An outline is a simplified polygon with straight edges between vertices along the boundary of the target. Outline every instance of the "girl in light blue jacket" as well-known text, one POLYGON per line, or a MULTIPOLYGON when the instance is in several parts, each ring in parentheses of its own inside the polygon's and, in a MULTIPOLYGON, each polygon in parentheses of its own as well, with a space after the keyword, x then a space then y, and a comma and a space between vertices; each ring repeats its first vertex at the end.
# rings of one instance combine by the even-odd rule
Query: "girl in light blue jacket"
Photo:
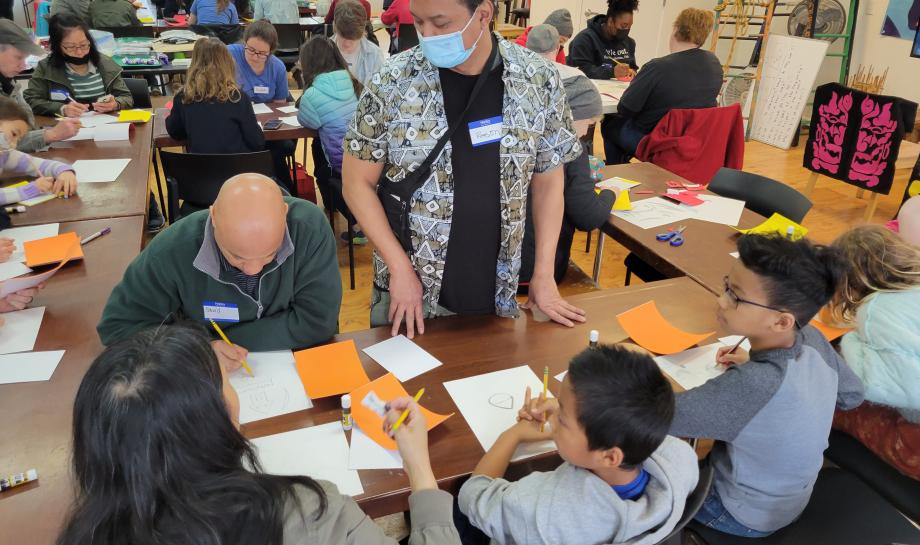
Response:
POLYGON ((912 423, 920 423, 920 250, 880 225, 865 225, 850 230, 839 237, 832 245, 843 251, 851 267, 835 300, 832 309, 835 319, 855 323, 856 329, 842 337, 840 348, 845 359, 865 385, 865 400, 894 408, 912 423))

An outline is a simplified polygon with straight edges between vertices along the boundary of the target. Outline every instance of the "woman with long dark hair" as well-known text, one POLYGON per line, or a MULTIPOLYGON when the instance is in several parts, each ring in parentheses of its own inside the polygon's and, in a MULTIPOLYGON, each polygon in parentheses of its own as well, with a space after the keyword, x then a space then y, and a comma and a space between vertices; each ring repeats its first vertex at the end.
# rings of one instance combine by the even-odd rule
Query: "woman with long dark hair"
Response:
MULTIPOLYGON (((77 481, 77 502, 58 540, 59 545, 284 545, 298 543, 337 544, 394 544, 358 507, 350 497, 340 495, 334 484, 313 479, 263 474, 252 446, 238 430, 239 400, 212 351, 208 337, 201 330, 182 326, 164 326, 138 334, 105 350, 95 361, 83 379, 75 401, 73 425, 73 468, 77 481)), ((410 417, 395 435, 413 491, 409 501, 415 527, 409 543, 460 543, 452 522, 452 497, 438 489, 429 464, 425 420, 410 398, 392 401, 388 419, 392 423, 404 408, 410 408, 410 417)))
POLYGON ((123 70, 111 58, 100 53, 91 35, 87 23, 81 18, 68 14, 51 16, 49 23, 50 55, 38 63, 23 96, 35 114, 51 116, 59 114, 69 117, 77 117, 90 110, 101 113, 109 113, 133 107, 133 98, 121 76, 123 70))

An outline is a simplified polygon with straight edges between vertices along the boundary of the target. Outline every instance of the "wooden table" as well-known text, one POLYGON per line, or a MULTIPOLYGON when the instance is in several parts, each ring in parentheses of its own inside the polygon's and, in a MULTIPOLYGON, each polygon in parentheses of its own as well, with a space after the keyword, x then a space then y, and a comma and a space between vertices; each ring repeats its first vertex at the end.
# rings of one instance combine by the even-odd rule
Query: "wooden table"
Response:
MULTIPOLYGON (((685 220, 672 224, 650 229, 643 229, 624 220, 611 215, 607 223, 600 229, 664 275, 671 277, 686 275, 717 295, 723 291, 723 278, 736 260, 730 254, 736 251, 737 231, 730 226, 693 219, 685 220), (683 246, 674 247, 656 240, 656 235, 676 225, 687 225, 683 246)), ((642 183, 630 194, 634 202, 663 193, 667 190, 666 181, 673 180, 688 184, 694 183, 651 163, 632 163, 605 167, 603 173, 604 179, 618 176, 642 183), (636 195, 635 191, 652 190, 656 195, 636 195)), ((742 213, 739 228, 754 227, 766 219, 746 208, 742 213)), ((594 275, 596 281, 599 273, 604 237, 599 235, 594 275)))
POLYGON ((525 28, 507 23, 496 23, 494 30, 506 39, 514 40, 524 33, 526 30, 525 28))
MULTIPOLYGON (((606 290, 574 296, 568 301, 587 310, 588 323, 569 329, 552 323, 537 323, 527 314, 516 320, 492 316, 443 318, 426 322, 426 333, 414 341, 445 364, 403 384, 408 392, 415 392, 421 387, 427 388, 421 403, 433 411, 445 414, 458 411, 441 383, 452 380, 527 364, 541 377, 544 366, 549 366, 552 376, 566 369, 570 358, 587 346, 589 330, 599 330, 601 342, 612 343, 625 340, 626 336, 616 320, 616 314, 654 298, 663 313, 676 325, 691 331, 718 330, 715 314, 717 298, 690 279, 678 278, 614 290, 606 290)), ((434 472, 441 488, 456 493, 463 480, 472 470, 485 453, 461 414, 458 412, 430 433, 430 449, 434 472)), ((361 470, 360 475, 365 494, 355 499, 372 518, 408 509, 408 482, 402 470, 361 470)), ((313 401, 313 409, 248 424, 243 429, 246 437, 253 438, 335 421, 341 414, 338 396, 313 401)), ((339 335, 334 340, 354 340, 367 373, 373 379, 385 375, 385 370, 364 354, 360 349, 389 338, 389 326, 339 335)), ((549 454, 524 462, 534 465, 559 463, 554 454, 549 454)), ((553 381, 551 386, 558 389, 558 382, 553 381)))
MULTIPOLYGON (((131 158, 130 162, 114 182, 79 184, 77 195, 68 199, 56 199, 28 208, 25 213, 11 215, 13 226, 33 225, 55 222, 66 222, 130 216, 146 216, 148 203, 148 184, 151 150, 152 123, 132 125, 129 141, 94 142, 93 140, 55 143, 49 151, 33 154, 38 157, 72 163, 78 160, 131 158)), ((39 125, 48 125, 52 122, 49 118, 38 118, 39 125)))
POLYGON ((72 483, 70 473, 71 426, 73 402, 79 383, 92 361, 103 350, 95 329, 111 290, 120 280, 127 265, 140 251, 145 224, 142 214, 129 217, 62 223, 60 232, 74 231, 82 237, 111 226, 112 232, 84 246, 85 260, 66 266, 53 277, 31 306, 47 306, 34 350, 67 350, 50 381, 0 385, 0 405, 4 416, 0 421, 0 470, 5 474, 36 468, 39 473, 39 481, 3 493, 0 497, 0 527, 4 527, 2 543, 52 545, 72 499, 72 483))
MULTIPOLYGON (((153 146, 157 148, 182 146, 184 142, 176 140, 169 136, 165 126, 165 120, 167 116, 168 110, 164 108, 158 108, 155 113, 153 124, 153 146)), ((295 127, 284 123, 278 130, 265 130, 264 135, 266 141, 285 140, 293 140, 316 137, 318 133, 314 130, 305 128, 299 126, 295 127)), ((285 113, 277 110, 277 105, 266 104, 273 112, 265 114, 257 114, 257 121, 263 125, 268 121, 276 118, 296 116, 296 113, 285 113)))

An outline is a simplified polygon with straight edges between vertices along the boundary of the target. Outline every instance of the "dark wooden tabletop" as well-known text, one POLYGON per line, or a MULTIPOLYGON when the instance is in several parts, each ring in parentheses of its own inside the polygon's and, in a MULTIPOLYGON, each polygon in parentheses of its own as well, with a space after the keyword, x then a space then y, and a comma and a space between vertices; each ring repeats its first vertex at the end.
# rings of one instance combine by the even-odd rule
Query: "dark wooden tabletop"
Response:
MULTIPOLYGON (((616 320, 615 315, 654 298, 663 314, 677 326, 696 332, 718 330, 715 314, 717 298, 689 278, 677 278, 650 284, 642 284, 615 290, 605 290, 571 297, 568 301, 587 310, 588 322, 571 329, 552 323, 537 323, 527 314, 516 320, 491 316, 443 318, 426 322, 426 334, 416 337, 415 342, 443 362, 441 366, 403 384, 408 392, 415 392, 423 386, 426 390, 421 402, 425 407, 442 414, 458 412, 431 432, 429 442, 434 472, 442 489, 455 492, 483 455, 483 449, 443 386, 443 382, 527 364, 541 377, 544 366, 549 366, 552 377, 566 369, 570 358, 586 347, 590 329, 598 329, 601 342, 612 343, 625 340, 626 336, 616 320)), ((372 518, 408 509, 408 482, 402 470, 361 470, 360 475, 365 493, 356 500, 372 518)), ((254 438, 338 420, 341 414, 338 397, 314 400, 313 409, 248 424, 242 429, 248 437, 254 438)), ((366 371, 372 379, 382 376, 386 371, 364 354, 360 349, 389 338, 389 328, 385 327, 338 335, 335 340, 354 339, 366 371)), ((555 455, 546 455, 542 461, 551 462, 555 455)), ((558 382, 551 379, 551 388, 558 388, 558 382)))
POLYGON ((81 238, 110 226, 112 232, 84 245, 85 259, 67 265, 50 280, 31 306, 47 306, 35 347, 36 351, 67 350, 50 381, 0 385, 0 405, 4 416, 0 421, 0 471, 3 475, 35 468, 39 473, 39 481, 0 494, 0 527, 4 528, 0 542, 12 544, 52 545, 73 497, 69 465, 70 454, 72 407, 78 385, 92 361, 103 350, 95 329, 109 294, 130 262, 140 251, 145 224, 143 216, 137 216, 66 223, 61 224, 60 232, 75 231, 81 238))
MULTIPOLYGON (((723 291, 723 279, 736 259, 729 254, 736 251, 737 231, 730 226, 693 219, 686 220, 650 229, 643 229, 611 214, 607 224, 601 229, 626 248, 668 277, 688 276, 716 295, 723 291), (684 234, 685 243, 677 248, 656 240, 656 235, 678 225, 687 225, 684 234)), ((633 202, 659 195, 667 190, 667 181, 672 180, 688 184, 694 183, 651 163, 643 162, 609 166, 603 170, 604 180, 616 176, 642 183, 631 191, 630 197, 633 202), (655 191, 655 195, 635 194, 643 190, 655 191)), ((762 216, 744 208, 738 227, 747 228, 755 226, 765 220, 762 216)))
MULTIPOLYGON (((165 120, 168 112, 167 108, 157 108, 153 125, 153 145, 157 148, 182 146, 184 142, 176 140, 169 136, 165 126, 165 120)), ((317 131, 299 126, 296 127, 283 123, 278 130, 263 130, 266 141, 285 140, 295 140, 303 138, 311 138, 317 136, 317 131)), ((290 106, 294 104, 282 105, 265 104, 273 111, 269 113, 256 115, 258 122, 264 126, 267 121, 284 117, 296 116, 298 113, 286 113, 278 111, 277 107, 290 106)))
MULTIPOLYGON (((33 225, 56 222, 68 222, 131 216, 143 216, 147 214, 148 192, 148 179, 150 166, 152 123, 132 124, 129 141, 96 142, 92 140, 55 143, 48 151, 33 154, 38 157, 71 163, 79 160, 131 158, 130 162, 114 182, 78 184, 78 194, 68 199, 56 199, 31 207, 23 213, 11 215, 13 226, 33 225)), ((38 118, 37 122, 40 126, 52 124, 50 118, 38 118)))

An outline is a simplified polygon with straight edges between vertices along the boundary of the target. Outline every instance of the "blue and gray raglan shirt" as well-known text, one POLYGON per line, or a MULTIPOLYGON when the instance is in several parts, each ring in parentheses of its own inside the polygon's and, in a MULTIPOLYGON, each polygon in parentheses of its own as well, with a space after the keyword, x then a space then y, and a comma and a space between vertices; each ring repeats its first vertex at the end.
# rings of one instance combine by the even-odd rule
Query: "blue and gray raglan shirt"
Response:
POLYGON ((714 487, 726 509, 739 522, 750 528, 761 531, 774 531, 791 523, 805 509, 822 464, 835 408, 851 409, 863 402, 863 384, 817 329, 808 325, 797 333, 793 347, 752 352, 748 363, 731 367, 722 375, 698 387, 677 395, 675 416, 670 433, 678 437, 709 438, 717 441, 709 458, 714 468, 714 487))

